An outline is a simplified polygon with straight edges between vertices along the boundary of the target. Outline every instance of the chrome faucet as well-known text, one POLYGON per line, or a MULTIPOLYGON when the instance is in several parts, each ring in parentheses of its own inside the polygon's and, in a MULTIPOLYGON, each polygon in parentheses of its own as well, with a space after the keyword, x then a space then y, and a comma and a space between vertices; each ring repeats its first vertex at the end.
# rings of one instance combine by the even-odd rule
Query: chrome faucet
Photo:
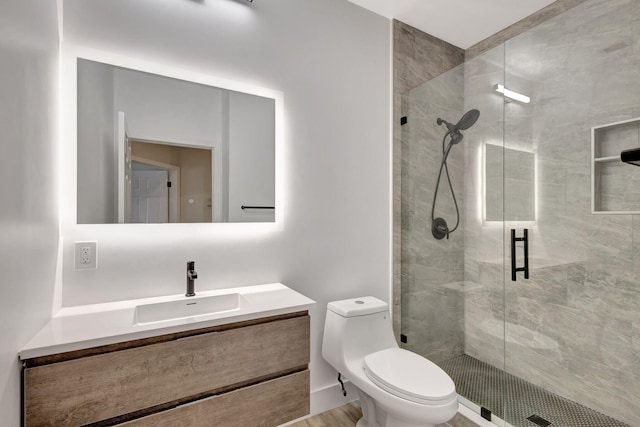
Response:
POLYGON ((195 262, 190 260, 187 264, 187 273, 186 292, 185 296, 188 297, 195 296, 195 279, 197 279, 197 273, 195 270, 195 262))

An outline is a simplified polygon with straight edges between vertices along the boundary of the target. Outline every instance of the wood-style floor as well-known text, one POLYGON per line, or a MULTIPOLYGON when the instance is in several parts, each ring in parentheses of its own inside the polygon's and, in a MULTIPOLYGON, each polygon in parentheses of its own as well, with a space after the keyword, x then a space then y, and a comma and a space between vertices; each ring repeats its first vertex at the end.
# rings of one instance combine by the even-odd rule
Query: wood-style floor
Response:
MULTIPOLYGON (((362 415, 359 405, 355 401, 348 404, 289 425, 286 427, 354 427, 362 415)), ((477 427, 477 425, 458 413, 455 418, 447 423, 439 425, 438 427, 477 427)))
POLYGON ((354 427, 362 415, 360 408, 356 403, 350 403, 348 404, 295 423, 288 426, 289 427, 354 427))

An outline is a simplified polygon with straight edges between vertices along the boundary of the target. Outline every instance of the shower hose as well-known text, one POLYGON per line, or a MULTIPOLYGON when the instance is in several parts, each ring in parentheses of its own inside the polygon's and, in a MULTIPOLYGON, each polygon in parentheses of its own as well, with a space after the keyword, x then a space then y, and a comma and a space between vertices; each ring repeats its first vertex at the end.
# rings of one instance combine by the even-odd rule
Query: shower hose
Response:
POLYGON ((437 239, 442 239, 446 234, 446 238, 458 228, 460 220, 459 210, 455 194, 450 177, 447 164, 447 159, 454 142, 451 140, 445 149, 446 137, 451 135, 448 131, 444 136, 442 142, 442 149, 443 155, 435 189, 431 213, 432 225, 432 232, 437 239), (453 200, 456 211, 456 223, 453 229, 449 230, 446 221, 442 218, 434 218, 435 207, 438 191, 443 169, 444 169, 449 187, 450 187, 453 200))

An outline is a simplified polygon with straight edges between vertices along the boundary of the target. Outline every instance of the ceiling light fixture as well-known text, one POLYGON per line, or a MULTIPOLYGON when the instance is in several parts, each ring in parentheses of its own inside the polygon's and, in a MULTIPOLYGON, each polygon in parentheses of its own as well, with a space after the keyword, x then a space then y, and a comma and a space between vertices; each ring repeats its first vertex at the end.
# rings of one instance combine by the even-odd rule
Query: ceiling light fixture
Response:
POLYGON ((506 97, 523 103, 530 103, 530 97, 513 91, 506 88, 501 84, 496 84, 494 87, 495 91, 502 94, 506 97))

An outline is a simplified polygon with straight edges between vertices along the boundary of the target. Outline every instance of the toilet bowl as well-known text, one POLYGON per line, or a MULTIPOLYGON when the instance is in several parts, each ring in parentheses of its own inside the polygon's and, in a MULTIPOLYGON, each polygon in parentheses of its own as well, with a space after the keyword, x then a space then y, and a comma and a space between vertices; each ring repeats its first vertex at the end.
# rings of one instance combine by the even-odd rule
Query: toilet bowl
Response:
POLYGON ((454 417, 458 408, 458 400, 453 381, 442 369, 424 357, 398 347, 392 329, 392 325, 387 303, 373 297, 362 297, 352 299, 330 302, 327 309, 322 349, 323 358, 358 389, 363 416, 357 423, 357 427, 431 427, 448 421, 454 417))

